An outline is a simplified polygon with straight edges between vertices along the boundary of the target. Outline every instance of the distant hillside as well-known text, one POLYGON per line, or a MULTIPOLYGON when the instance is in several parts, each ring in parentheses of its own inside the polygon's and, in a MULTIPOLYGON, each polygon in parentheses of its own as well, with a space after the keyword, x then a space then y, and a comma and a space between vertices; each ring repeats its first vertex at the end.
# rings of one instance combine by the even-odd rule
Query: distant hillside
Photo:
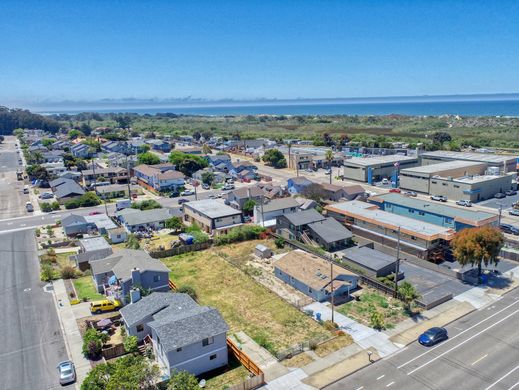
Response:
POLYGON ((0 135, 7 135, 12 134, 14 130, 18 128, 41 129, 54 133, 58 131, 61 125, 54 119, 37 114, 34 114, 27 110, 17 109, 10 109, 6 107, 0 106, 0 135))

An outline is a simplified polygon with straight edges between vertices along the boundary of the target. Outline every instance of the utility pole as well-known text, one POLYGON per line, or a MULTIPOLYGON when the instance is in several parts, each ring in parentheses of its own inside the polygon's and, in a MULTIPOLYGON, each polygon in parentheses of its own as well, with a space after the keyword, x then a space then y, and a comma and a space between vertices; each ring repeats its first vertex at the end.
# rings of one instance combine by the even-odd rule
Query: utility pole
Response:
POLYGON ((334 287, 333 283, 334 279, 333 270, 333 261, 330 261, 330 269, 331 285, 330 283, 331 289, 330 287, 331 291, 331 321, 334 322, 334 287))
POLYGON ((264 228, 265 223, 264 218, 264 211, 263 207, 264 199, 264 195, 262 194, 260 198, 260 207, 261 213, 262 227, 264 228))
POLYGON ((501 224, 502 212, 502 204, 501 202, 497 203, 499 204, 499 211, 498 222, 498 226, 502 225, 501 224))
POLYGON ((399 266, 400 258, 399 260, 400 252, 400 240, 401 230, 400 226, 398 226, 397 237, 397 250, 396 259, 395 274, 395 278, 394 297, 396 298, 398 295, 398 282, 399 266))
POLYGON ((132 203, 131 184, 131 177, 130 172, 129 161, 128 156, 130 152, 130 147, 128 141, 126 143, 126 151, 125 155, 126 161, 127 177, 128 193, 130 204, 132 203))

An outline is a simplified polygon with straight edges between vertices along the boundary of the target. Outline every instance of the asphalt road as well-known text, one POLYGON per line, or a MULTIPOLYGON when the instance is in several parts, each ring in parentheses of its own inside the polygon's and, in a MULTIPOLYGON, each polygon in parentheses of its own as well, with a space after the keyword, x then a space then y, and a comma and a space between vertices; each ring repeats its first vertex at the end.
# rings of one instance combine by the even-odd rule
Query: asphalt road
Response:
POLYGON ((434 347, 424 347, 415 342, 396 354, 375 363, 325 388, 329 390, 349 389, 354 390, 387 389, 404 389, 415 390, 419 389, 472 390, 510 390, 519 388, 519 289, 515 289, 490 306, 474 312, 447 326, 450 338, 434 347))
POLYGON ((44 283, 39 281, 39 268, 33 231, 25 231, 0 234, 0 308, 0 320, 3 328, 0 334, 0 388, 8 390, 31 389, 48 389, 59 388, 56 366, 61 361, 68 359, 64 342, 60 328, 52 294, 43 290, 44 283))

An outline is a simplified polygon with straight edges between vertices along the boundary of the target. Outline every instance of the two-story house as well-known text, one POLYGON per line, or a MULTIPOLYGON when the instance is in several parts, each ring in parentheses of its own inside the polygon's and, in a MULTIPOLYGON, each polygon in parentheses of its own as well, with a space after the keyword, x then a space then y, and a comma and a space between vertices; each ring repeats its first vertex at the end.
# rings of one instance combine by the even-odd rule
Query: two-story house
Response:
POLYGON ((256 186, 252 186, 250 187, 244 187, 230 191, 226 196, 226 198, 230 205, 238 210, 242 210, 244 205, 249 199, 253 200, 256 204, 260 203, 265 195, 265 192, 260 188, 256 186))
POLYGON ((134 170, 134 175, 140 184, 150 189, 161 192, 164 191, 176 191, 180 187, 184 186, 185 182, 185 176, 180 172, 175 170, 175 165, 168 163, 162 163, 164 164, 150 165, 142 164, 135 167, 134 170))
POLYGON ((199 226, 207 233, 216 235, 228 233, 231 229, 242 225, 242 215, 241 211, 226 205, 222 201, 211 199, 202 200, 185 203, 183 206, 183 219, 186 224, 190 225, 195 223, 199 226))
POLYGON ((88 187, 93 183, 103 181, 107 181, 112 184, 121 183, 125 183, 129 178, 128 172, 126 168, 120 167, 110 167, 104 168, 89 169, 81 171, 83 179, 83 186, 88 187))
POLYGON ((215 308, 198 305, 188 294, 155 292, 145 297, 137 300, 121 309, 120 311, 127 333, 137 337, 140 341, 147 336, 151 337, 154 354, 159 364, 168 372, 184 370, 196 376, 228 365, 228 355, 226 338, 229 327, 215 308))
POLYGON ((276 217, 286 214, 294 213, 299 211, 299 202, 293 198, 280 198, 278 199, 273 199, 268 201, 264 200, 263 204, 256 204, 253 213, 253 220, 255 223, 264 227, 272 227, 276 225, 276 217))
POLYGON ((89 158, 92 154, 91 147, 88 145, 80 143, 73 145, 70 149, 71 154, 75 157, 82 158, 89 158))
POLYGON ((148 139, 144 142, 146 142, 146 144, 150 145, 151 149, 167 153, 171 150, 171 144, 168 142, 163 140, 157 139, 148 139))

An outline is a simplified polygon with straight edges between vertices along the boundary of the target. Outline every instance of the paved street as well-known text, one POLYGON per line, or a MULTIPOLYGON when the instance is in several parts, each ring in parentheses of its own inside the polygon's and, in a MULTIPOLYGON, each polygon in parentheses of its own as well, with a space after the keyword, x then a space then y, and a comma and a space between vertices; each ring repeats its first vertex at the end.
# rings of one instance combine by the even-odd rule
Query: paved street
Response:
POLYGON ((414 390, 421 389, 441 389, 450 390, 455 389, 486 390, 515 389, 519 388, 519 306, 519 288, 506 295, 500 300, 491 305, 466 316, 447 326, 450 338, 434 347, 424 347, 415 342, 399 352, 359 371, 325 388, 331 390, 347 389, 358 390, 381 389, 389 388, 414 390))
POLYGON ((0 234, 0 307, 0 320, 3 325, 0 334, 0 344, 2 348, 0 354, 0 388, 8 390, 31 389, 47 389, 60 388, 58 381, 56 367, 59 362, 68 358, 57 315, 52 293, 44 292, 43 288, 44 284, 39 279, 39 268, 33 231, 25 231, 0 234))

